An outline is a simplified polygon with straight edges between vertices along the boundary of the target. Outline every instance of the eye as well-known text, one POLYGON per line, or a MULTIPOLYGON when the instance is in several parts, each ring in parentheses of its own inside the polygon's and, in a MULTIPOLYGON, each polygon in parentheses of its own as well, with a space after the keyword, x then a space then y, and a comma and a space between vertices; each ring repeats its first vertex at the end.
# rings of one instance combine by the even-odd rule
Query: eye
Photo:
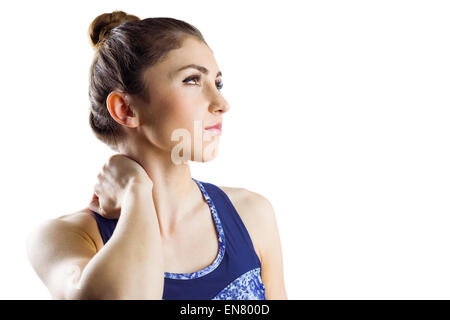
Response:
MULTIPOLYGON (((184 82, 182 83, 186 83, 192 81, 200 81, 201 76, 199 75, 194 75, 189 77, 182 81, 184 82)), ((223 82, 221 80, 216 82, 216 87, 219 89, 217 90, 221 90, 223 86, 223 82)))
POLYGON ((220 79, 220 81, 216 82, 216 85, 219 91, 220 90, 223 88, 223 83, 220 79))
POLYGON ((200 76, 198 75, 193 75, 195 76, 191 76, 187 78, 184 80, 183 79, 183 83, 184 83, 194 80, 198 81, 200 80, 200 76))

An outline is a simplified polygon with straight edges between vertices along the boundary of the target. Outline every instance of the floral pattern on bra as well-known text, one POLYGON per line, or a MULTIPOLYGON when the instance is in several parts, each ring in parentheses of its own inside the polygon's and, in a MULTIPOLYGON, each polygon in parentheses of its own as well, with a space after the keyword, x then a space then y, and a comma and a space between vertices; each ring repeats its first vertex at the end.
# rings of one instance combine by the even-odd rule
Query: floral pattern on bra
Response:
POLYGON ((261 269, 258 267, 247 272, 242 275, 232 282, 214 297, 212 300, 266 300, 265 295, 265 287, 262 281, 261 276, 261 269))
POLYGON ((201 270, 196 272, 190 273, 174 273, 164 272, 164 277, 167 278, 182 280, 187 280, 201 277, 211 272, 217 268, 221 262, 224 256, 225 250, 225 238, 223 229, 215 206, 212 200, 205 189, 201 182, 193 178, 191 179, 196 182, 200 189, 204 197, 207 202, 209 207, 212 214, 218 236, 219 246, 219 251, 217 256, 213 263, 201 270))

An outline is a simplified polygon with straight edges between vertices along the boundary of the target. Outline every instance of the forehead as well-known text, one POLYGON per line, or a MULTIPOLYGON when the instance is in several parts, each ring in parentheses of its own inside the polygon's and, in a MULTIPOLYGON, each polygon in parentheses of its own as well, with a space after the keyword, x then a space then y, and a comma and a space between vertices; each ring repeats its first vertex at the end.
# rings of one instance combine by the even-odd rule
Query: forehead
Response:
POLYGON ((167 60, 173 60, 191 59, 198 55, 205 59, 214 59, 213 53, 207 45, 201 41, 195 38, 189 36, 184 39, 180 48, 171 50, 168 54, 167 60))
POLYGON ((170 50, 164 59, 149 69, 149 74, 162 76, 164 75, 172 78, 177 75, 176 71, 182 67, 189 64, 197 64, 205 67, 215 75, 219 70, 219 68, 213 54, 212 50, 204 43, 192 37, 188 37, 183 42, 181 48, 170 50))

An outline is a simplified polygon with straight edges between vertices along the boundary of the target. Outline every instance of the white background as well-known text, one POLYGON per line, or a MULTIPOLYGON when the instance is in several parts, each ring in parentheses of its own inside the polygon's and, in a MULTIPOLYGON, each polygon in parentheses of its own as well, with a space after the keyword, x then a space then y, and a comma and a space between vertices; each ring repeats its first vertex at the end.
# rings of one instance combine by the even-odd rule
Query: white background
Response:
POLYGON ((193 177, 219 185, 248 188, 269 198, 275 210, 282 241, 286 286, 289 299, 450 299, 450 293, 450 201, 450 90, 450 4, 443 1, 109 1, 17 1, 1 4, 0 30, 1 34, 1 162, 0 299, 50 299, 50 295, 26 259, 25 240, 31 229, 43 220, 75 212, 85 207, 90 199, 97 174, 112 151, 95 138, 88 125, 88 71, 94 52, 88 41, 87 28, 98 14, 120 9, 143 18, 167 16, 187 21, 200 29, 214 53, 223 75, 223 93, 232 107, 225 117, 219 155, 213 162, 191 164, 193 177))

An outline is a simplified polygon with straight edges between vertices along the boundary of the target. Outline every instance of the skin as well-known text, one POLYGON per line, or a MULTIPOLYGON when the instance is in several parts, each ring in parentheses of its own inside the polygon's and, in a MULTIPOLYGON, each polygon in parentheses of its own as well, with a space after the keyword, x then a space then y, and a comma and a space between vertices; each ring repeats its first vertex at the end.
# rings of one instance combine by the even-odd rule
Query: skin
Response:
MULTIPOLYGON (((187 130, 191 138, 190 161, 210 161, 217 156, 220 137, 204 133, 196 137, 194 130, 194 122, 198 121, 203 128, 223 121, 223 116, 231 108, 218 88, 222 76, 217 76, 219 69, 212 52, 207 45, 194 38, 187 37, 181 48, 170 51, 166 58, 148 69, 145 74, 145 79, 148 85, 150 99, 149 103, 119 91, 112 91, 107 98, 107 106, 112 117, 121 124, 126 137, 119 146, 120 153, 126 155, 140 164, 153 182, 152 194, 161 236, 164 258, 164 272, 188 273, 200 270, 212 263, 217 255, 218 249, 217 235, 208 205, 204 200, 198 187, 192 179, 189 163, 175 164, 172 160, 171 151, 180 141, 171 139, 173 131, 181 128, 187 130), (195 64, 206 67, 210 72, 206 75, 193 68, 187 68, 175 74, 175 70, 188 64, 195 64), (183 81, 194 75, 200 75, 200 80, 183 81), (201 143, 200 158, 193 147, 201 143)), ((220 188, 228 195, 248 230, 256 252, 261 261, 262 279, 266 286, 266 299, 287 299, 284 281, 280 239, 273 207, 265 197, 254 192, 241 188, 221 187, 220 188)), ((65 228, 76 230, 79 240, 88 243, 93 253, 102 249, 103 243, 95 220, 90 213, 89 207, 77 212, 57 218, 65 223, 65 228)), ((226 133, 225 121, 222 128, 226 133)), ((45 270, 45 264, 38 267, 45 270)), ((59 241, 57 237, 51 241, 59 241)))

